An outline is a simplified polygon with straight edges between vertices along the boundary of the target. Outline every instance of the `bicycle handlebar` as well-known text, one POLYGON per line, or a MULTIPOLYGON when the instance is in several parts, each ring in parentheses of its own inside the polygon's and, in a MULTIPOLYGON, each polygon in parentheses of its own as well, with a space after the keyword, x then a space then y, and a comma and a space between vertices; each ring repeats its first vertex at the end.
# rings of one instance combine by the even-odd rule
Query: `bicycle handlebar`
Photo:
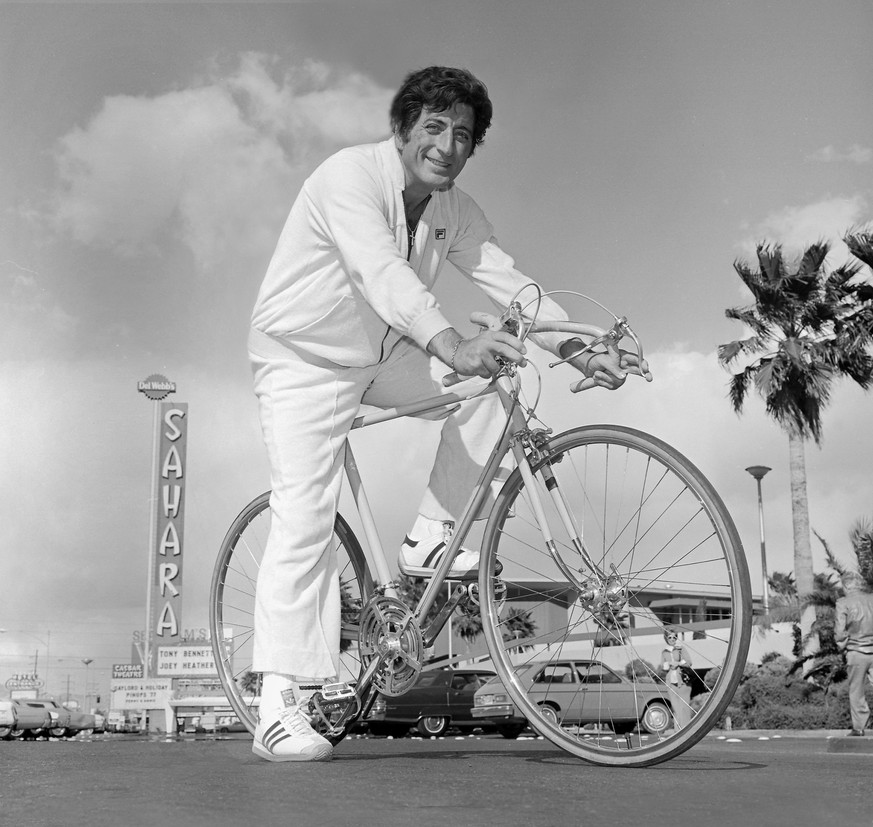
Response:
MULTIPOLYGON (((531 333, 557 332, 584 336, 591 339, 586 346, 576 351, 570 356, 549 364, 549 367, 554 367, 588 352, 593 352, 602 345, 607 350, 595 352, 618 352, 618 344, 624 337, 632 339, 640 364, 644 362, 642 346, 637 336, 628 324, 626 318, 616 318, 614 325, 608 330, 593 325, 567 320, 535 320, 526 325, 524 332, 525 337, 531 333)), ((470 320, 484 329, 503 330, 517 336, 524 322, 521 316, 521 308, 517 304, 507 309, 500 317, 481 312, 471 314, 470 320)), ((570 384, 570 391, 574 393, 596 387, 595 380, 589 376, 570 384)), ((461 377, 455 371, 443 377, 442 383, 447 388, 473 377, 461 377)), ((627 373, 646 376, 639 367, 626 367, 627 373)))

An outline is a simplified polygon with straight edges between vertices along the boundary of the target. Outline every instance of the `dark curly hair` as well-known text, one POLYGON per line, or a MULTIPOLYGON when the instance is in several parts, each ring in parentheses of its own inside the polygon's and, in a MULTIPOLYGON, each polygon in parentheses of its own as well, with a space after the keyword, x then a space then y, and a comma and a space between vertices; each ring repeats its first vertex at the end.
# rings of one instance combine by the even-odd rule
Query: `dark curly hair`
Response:
POLYGON ((493 108, 485 85, 467 70, 447 67, 433 66, 410 73, 393 99, 390 110, 391 127, 393 131, 405 140, 418 119, 423 108, 437 112, 442 112, 457 104, 468 104, 474 112, 474 125, 473 140, 470 155, 483 143, 485 133, 491 123, 493 108))

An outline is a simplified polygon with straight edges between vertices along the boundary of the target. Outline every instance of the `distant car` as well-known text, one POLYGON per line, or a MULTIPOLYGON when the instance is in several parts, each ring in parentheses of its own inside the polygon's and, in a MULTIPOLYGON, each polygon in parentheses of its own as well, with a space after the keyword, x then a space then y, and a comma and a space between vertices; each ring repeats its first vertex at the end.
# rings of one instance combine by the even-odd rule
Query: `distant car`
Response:
POLYGON ((233 715, 221 715, 217 717, 215 731, 219 733, 246 732, 246 726, 241 722, 237 716, 233 715))
POLYGON ((43 733, 52 722, 50 716, 43 707, 31 707, 16 700, 2 700, 0 704, 0 738, 6 739, 29 736, 34 737, 43 733))
MULTIPOLYGON (((608 727, 617 733, 626 733, 638 728, 649 733, 658 734, 670 728, 673 718, 668 692, 664 684, 632 682, 598 661, 586 660, 531 662, 517 672, 520 684, 538 706, 543 717, 566 726, 596 725, 603 728, 608 727)), ((493 721, 503 726, 516 726, 520 732, 526 722, 498 677, 474 692, 473 719, 480 721, 493 721)))
POLYGON ((81 731, 92 731, 96 725, 95 716, 66 709, 50 698, 36 698, 34 699, 19 699, 3 702, 0 708, 0 737, 35 737, 39 735, 49 735, 55 737, 73 736, 81 731))
POLYGON ((435 737, 444 734, 452 725, 461 729, 472 729, 478 727, 494 728, 495 723, 475 721, 472 716, 473 697, 476 690, 495 675, 493 669, 440 667, 423 672, 410 690, 400 697, 378 696, 364 721, 368 724, 369 731, 375 735, 403 736, 414 724, 419 733, 427 737, 435 737))

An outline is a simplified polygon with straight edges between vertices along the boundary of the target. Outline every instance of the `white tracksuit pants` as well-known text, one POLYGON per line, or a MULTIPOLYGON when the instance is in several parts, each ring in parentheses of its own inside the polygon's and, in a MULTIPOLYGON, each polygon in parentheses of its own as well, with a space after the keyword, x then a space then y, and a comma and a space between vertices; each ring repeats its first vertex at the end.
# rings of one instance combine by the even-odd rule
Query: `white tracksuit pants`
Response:
MULTIPOLYGON (((261 424, 271 466, 271 529, 257 585, 253 671, 281 673, 312 678, 328 678, 339 675, 340 595, 336 554, 330 542, 340 493, 346 437, 361 404, 391 407, 449 392, 430 376, 430 357, 412 341, 391 331, 386 339, 383 362, 366 368, 343 367, 284 345, 255 331, 250 337, 249 348, 261 424)), ((440 522, 460 517, 505 420, 497 396, 491 393, 446 417, 434 467, 419 512, 440 522)))

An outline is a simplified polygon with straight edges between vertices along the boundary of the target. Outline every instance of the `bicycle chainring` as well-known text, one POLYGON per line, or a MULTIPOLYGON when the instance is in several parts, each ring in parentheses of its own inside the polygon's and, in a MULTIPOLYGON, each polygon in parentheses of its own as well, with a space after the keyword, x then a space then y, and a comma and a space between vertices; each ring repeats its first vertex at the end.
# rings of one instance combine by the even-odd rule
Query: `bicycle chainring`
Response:
POLYGON ((410 609, 400 600, 376 593, 363 608, 360 617, 359 647, 362 660, 367 667, 375 657, 382 662, 374 676, 373 683, 377 690, 384 695, 394 697, 404 694, 417 680, 423 664, 423 642, 420 628, 410 609))

